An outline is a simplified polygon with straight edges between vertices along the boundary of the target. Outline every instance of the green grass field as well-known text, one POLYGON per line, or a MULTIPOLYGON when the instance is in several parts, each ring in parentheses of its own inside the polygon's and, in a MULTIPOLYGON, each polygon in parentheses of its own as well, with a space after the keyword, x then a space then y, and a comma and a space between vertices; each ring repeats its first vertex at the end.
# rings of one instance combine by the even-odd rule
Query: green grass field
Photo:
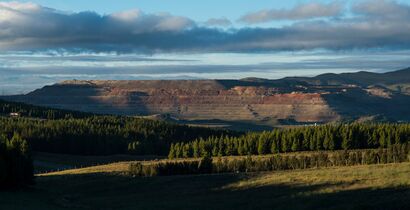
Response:
POLYGON ((111 164, 44 174, 37 176, 35 186, 19 191, 0 192, 0 209, 166 209, 290 209, 294 210, 305 209, 410 209, 410 163, 344 167, 302 170, 243 174, 230 174, 160 177, 145 178, 139 177, 134 178, 122 174, 128 167, 128 162, 120 162, 111 164))
POLYGON ((131 161, 145 161, 162 159, 165 157, 155 156, 143 156, 121 155, 99 156, 85 156, 71 155, 57 154, 36 152, 33 156, 34 162, 35 173, 46 173, 51 171, 60 170, 66 170, 76 168, 82 168, 92 166, 108 164, 116 162, 131 161))
MULTIPOLYGON (((43 153, 35 153, 34 158, 34 162, 35 172, 38 176, 53 175, 79 174, 96 173, 113 173, 111 172, 122 174, 127 171, 130 163, 136 162, 140 162, 143 164, 150 164, 160 162, 166 162, 170 161, 174 162, 185 161, 198 161, 202 158, 179 158, 170 160, 160 156, 142 156, 122 155, 100 156, 83 156, 59 154, 43 153)), ((271 158, 276 155, 270 154, 265 155, 239 156, 233 156, 213 157, 214 162, 218 161, 219 158, 223 160, 226 159, 231 160, 251 157, 255 159, 266 159, 271 158)), ((280 153, 281 156, 295 156, 301 155, 308 156, 318 153, 315 151, 304 151, 300 152, 280 153)), ((322 151, 322 152, 330 155, 336 151, 322 151)), ((363 149, 359 151, 365 152, 367 150, 363 149)))

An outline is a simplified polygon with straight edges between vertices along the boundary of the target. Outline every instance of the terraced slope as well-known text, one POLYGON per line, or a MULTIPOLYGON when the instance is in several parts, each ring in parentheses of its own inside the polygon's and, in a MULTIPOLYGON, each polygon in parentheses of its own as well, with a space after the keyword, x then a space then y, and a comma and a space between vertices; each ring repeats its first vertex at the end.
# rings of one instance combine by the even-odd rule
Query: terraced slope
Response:
POLYGON ((183 120, 211 120, 215 119, 227 121, 251 121, 268 122, 280 120, 293 120, 299 122, 326 122, 335 120, 339 117, 328 105, 321 93, 290 93, 274 87, 254 86, 241 86, 241 82, 237 81, 238 85, 230 87, 222 81, 210 80, 203 80, 191 81, 185 80, 183 81, 67 81, 37 90, 27 95, 13 98, 16 100, 38 105, 52 107, 90 112, 109 114, 140 115, 169 114, 173 117, 183 120))
POLYGON ((326 74, 311 78, 299 77, 271 80, 255 78, 248 78, 240 80, 189 80, 123 81, 80 81, 76 80, 66 81, 37 90, 25 95, 7 97, 4 99, 43 106, 73 110, 106 114, 150 116, 155 115, 166 115, 168 119, 180 122, 193 121, 214 121, 257 124, 263 125, 321 123, 343 120, 372 119, 395 121, 410 121, 410 91, 410 68, 398 71, 380 74, 375 73, 363 72, 344 74, 326 74))

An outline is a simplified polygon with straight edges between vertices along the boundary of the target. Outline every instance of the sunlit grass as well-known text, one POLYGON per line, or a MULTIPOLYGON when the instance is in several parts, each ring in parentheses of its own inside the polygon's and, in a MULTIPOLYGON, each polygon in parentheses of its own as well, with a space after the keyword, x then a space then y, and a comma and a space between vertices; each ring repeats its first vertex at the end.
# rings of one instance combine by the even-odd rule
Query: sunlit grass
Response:
POLYGON ((36 180, 37 184, 28 190, 16 192, 0 192, 0 209, 51 209, 279 209, 284 210, 319 209, 409 209, 410 201, 410 163, 321 168, 314 169, 281 171, 253 173, 194 175, 155 177, 131 177, 123 174, 128 170, 129 161, 45 174, 37 176, 36 180))
POLYGON ((399 164, 367 165, 361 166, 336 167, 317 169, 311 169, 288 171, 284 171, 260 173, 260 174, 248 179, 233 183, 224 187, 233 189, 238 188, 249 188, 269 185, 272 184, 281 184, 302 185, 332 183, 336 186, 324 190, 330 192, 341 190, 368 188, 368 187, 377 188, 389 186, 390 187, 398 187, 405 186, 410 187, 410 163, 401 163, 399 164), (344 183, 344 185, 339 185, 340 183, 344 183))

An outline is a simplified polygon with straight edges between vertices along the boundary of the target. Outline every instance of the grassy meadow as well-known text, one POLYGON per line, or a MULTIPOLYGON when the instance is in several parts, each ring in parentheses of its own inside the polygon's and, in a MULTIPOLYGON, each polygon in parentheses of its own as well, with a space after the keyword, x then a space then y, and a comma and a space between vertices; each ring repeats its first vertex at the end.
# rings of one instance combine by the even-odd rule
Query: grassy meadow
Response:
POLYGON ((303 209, 410 209, 410 163, 340 167, 286 171, 208 175, 198 175, 155 177, 131 177, 126 175, 128 168, 129 162, 118 162, 109 164, 42 174, 36 176, 36 185, 19 191, 0 192, 0 209, 165 209, 290 209, 294 210, 303 209))
POLYGON ((47 173, 55 171, 67 170, 79 168, 83 168, 113 163, 113 162, 136 161, 146 161, 162 159, 165 157, 157 156, 145 156, 123 155, 95 156, 68 155, 64 154, 58 154, 39 152, 35 152, 33 156, 34 161, 33 162, 36 174, 47 173))

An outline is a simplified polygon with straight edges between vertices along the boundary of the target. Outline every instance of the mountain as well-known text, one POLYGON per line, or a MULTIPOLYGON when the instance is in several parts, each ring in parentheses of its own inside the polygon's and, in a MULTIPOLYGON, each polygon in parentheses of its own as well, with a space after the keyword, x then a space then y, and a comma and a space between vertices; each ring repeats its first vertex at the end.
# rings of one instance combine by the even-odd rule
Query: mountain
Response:
POLYGON ((358 73, 325 74, 314 77, 295 77, 273 80, 254 78, 247 78, 240 80, 167 80, 133 81, 95 80, 85 81, 71 80, 44 87, 25 95, 9 96, 4 99, 50 107, 96 113, 145 116, 158 115, 165 115, 170 119, 186 123, 193 122, 217 122, 230 124, 239 123, 247 123, 257 125, 300 124, 323 123, 345 120, 372 119, 378 119, 394 121, 410 121, 410 67, 399 71, 384 73, 356 72, 358 73))
POLYGON ((294 81, 305 82, 312 85, 341 85, 352 84, 357 85, 363 87, 374 85, 380 85, 385 86, 401 84, 410 84, 410 68, 406 68, 398 71, 383 73, 376 73, 361 71, 362 72, 353 73, 331 74, 333 73, 324 74, 314 77, 310 78, 306 77, 292 77, 286 78, 283 80, 294 81))

